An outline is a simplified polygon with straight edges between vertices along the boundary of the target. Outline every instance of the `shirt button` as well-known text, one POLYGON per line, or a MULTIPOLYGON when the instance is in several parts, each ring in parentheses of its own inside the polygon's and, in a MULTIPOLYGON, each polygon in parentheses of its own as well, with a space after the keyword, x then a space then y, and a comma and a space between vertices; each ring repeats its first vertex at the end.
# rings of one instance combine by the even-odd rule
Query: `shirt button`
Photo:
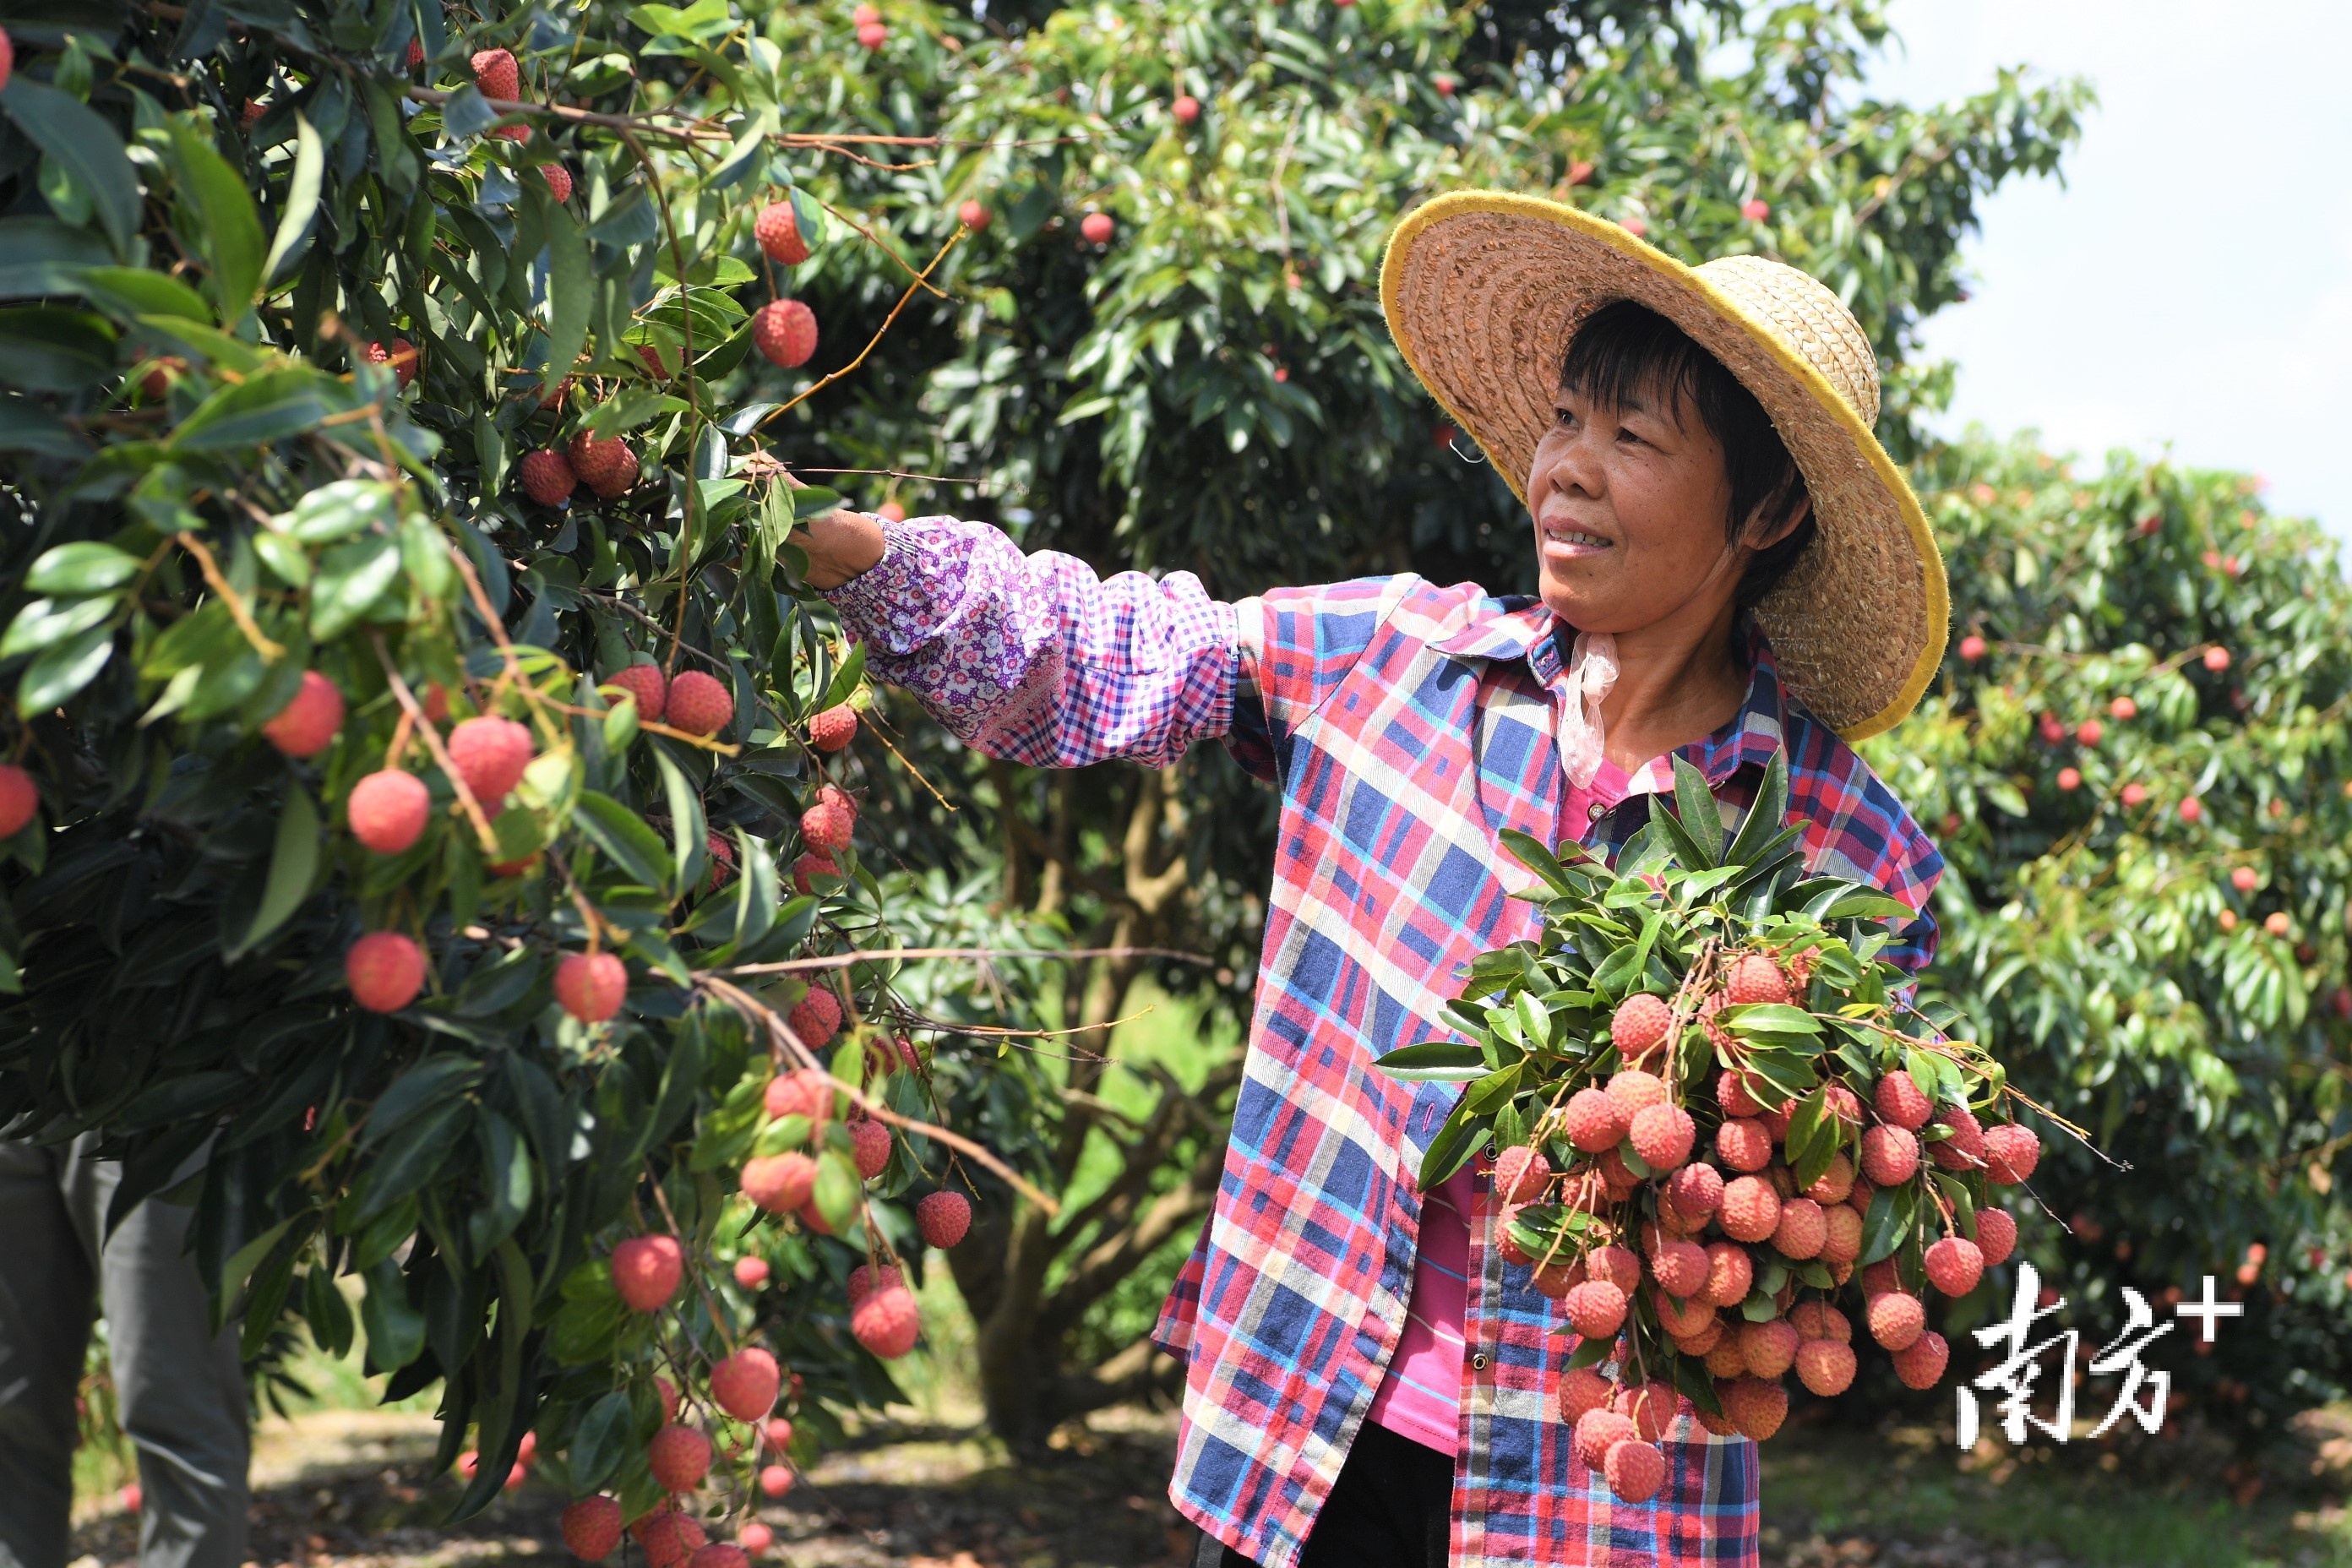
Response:
POLYGON ((1609 807, 1597 801, 1591 804, 1588 808, 1588 822, 1597 823, 1607 815, 1609 807))
POLYGON ((1471 1359, 1471 1364, 1474 1370, 1483 1372, 1489 1365, 1489 1357, 1484 1352, 1474 1353, 1471 1359))

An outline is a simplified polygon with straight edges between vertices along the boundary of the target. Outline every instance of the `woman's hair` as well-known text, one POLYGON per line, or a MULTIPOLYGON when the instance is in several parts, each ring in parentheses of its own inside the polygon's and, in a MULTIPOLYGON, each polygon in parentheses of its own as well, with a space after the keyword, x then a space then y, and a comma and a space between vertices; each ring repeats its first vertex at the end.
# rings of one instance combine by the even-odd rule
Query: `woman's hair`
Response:
MULTIPOLYGON (((1760 403, 1722 363, 1668 319, 1633 300, 1614 300, 1597 309, 1580 325, 1564 359, 1560 387, 1606 407, 1619 408, 1645 392, 1695 409, 1723 452, 1731 493, 1726 531, 1736 544, 1748 518, 1759 513, 1768 525, 1783 520, 1808 497, 1804 480, 1760 403)), ((1736 604, 1743 611, 1759 602, 1785 577, 1818 531, 1810 511, 1797 528, 1748 560, 1737 592, 1736 604)))

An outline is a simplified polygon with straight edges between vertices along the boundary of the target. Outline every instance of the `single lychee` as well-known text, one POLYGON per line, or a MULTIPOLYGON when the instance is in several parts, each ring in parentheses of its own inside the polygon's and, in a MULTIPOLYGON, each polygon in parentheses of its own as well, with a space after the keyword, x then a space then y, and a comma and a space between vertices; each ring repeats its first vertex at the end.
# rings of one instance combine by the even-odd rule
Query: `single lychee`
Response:
POLYGON ((560 205, 569 203, 575 184, 568 168, 559 163, 551 163, 541 167, 541 174, 548 188, 554 202, 560 205))
POLYGON ((893 1265, 882 1265, 877 1271, 874 1265, 861 1264, 852 1269, 846 1280, 845 1290, 847 1303, 853 1310, 876 1289, 901 1287, 904 1283, 902 1272, 893 1265))
POLYGON ((1618 1500, 1630 1503, 1645 1503, 1655 1498, 1664 1484, 1667 1467, 1664 1456, 1654 1443, 1627 1439, 1612 1445, 1605 1455, 1604 1468, 1610 1489, 1618 1500))
POLYGON ((1716 1314, 1716 1310, 1710 1304, 1706 1306, 1706 1319, 1696 1333, 1675 1335, 1676 1349, 1683 1353, 1696 1358, 1703 1358, 1709 1354, 1723 1339, 1727 1331, 1724 1321, 1716 1314))
POLYGON ((852 1143, 852 1156, 860 1177, 869 1181, 879 1176, 889 1162, 892 1144, 888 1131, 878 1122, 866 1120, 851 1122, 847 1129, 852 1143))
POLYGON ((1874 1091, 1874 1106, 1880 1118, 1896 1127, 1915 1131, 1926 1125, 1933 1112, 1933 1104, 1907 1072, 1898 1070, 1880 1079, 1874 1091))
POLYGON ((1190 126, 1198 120, 1201 110, 1200 100, 1189 94, 1181 94, 1171 104, 1171 114, 1178 123, 1190 126))
POLYGON ((626 995, 629 982, 625 963, 609 951, 592 953, 568 953, 558 962, 553 983, 554 996, 565 1012, 581 1022, 593 1024, 607 1021, 618 1012, 626 995))
POLYGON ((796 213, 789 202, 774 202, 765 205, 755 219, 755 238, 764 255, 772 262, 786 266, 796 266, 806 260, 810 253, 808 246, 799 231, 796 213))
POLYGON ((1668 1098, 1668 1091, 1663 1079, 1649 1072, 1638 1069, 1624 1069, 1612 1076, 1605 1089, 1627 1118, 1629 1128, 1633 1115, 1649 1106, 1664 1103, 1668 1098))
POLYGON ((1760 1241, 1774 1235, 1781 1219, 1780 1196, 1769 1183, 1756 1175, 1741 1175, 1727 1183, 1717 1216, 1726 1234, 1738 1241, 1760 1241))
POLYGON ((971 1205, 964 1194, 949 1189, 929 1194, 917 1205, 918 1228, 927 1245, 942 1250, 950 1249, 959 1244, 969 1232, 971 1219, 971 1205))
POLYGON ((1579 1334, 1588 1338, 1604 1338, 1615 1334, 1623 1322, 1627 1312, 1627 1293, 1611 1280, 1590 1279, 1569 1292, 1563 1303, 1568 1317, 1579 1334))
POLYGON ((1843 1083, 1832 1082, 1822 1091, 1824 1118, 1838 1124, 1841 1136, 1859 1127, 1863 1119, 1863 1109, 1859 1097, 1843 1083))
POLYGON ((609 500, 625 494, 635 484, 640 471, 639 459, 628 444, 618 437, 600 439, 584 428, 573 436, 567 448, 568 462, 578 479, 598 496, 609 500))
POLYGON ((1542 1194, 1552 1173, 1549 1161, 1536 1149, 1527 1146, 1517 1146, 1504 1151, 1495 1163, 1493 1188, 1500 1202, 1516 1205, 1531 1202, 1542 1194))
POLYGON ((1630 1118, 1622 1107, 1602 1089, 1588 1087, 1572 1094, 1562 1112, 1563 1125, 1570 1142, 1579 1149, 1591 1153, 1615 1148, 1623 1137, 1630 1118))
POLYGON ((1635 1063, 1644 1059, 1664 1044, 1672 1023, 1671 1008, 1664 999, 1648 993, 1636 993, 1620 1003, 1612 1016, 1611 1040, 1627 1063, 1635 1063))
POLYGON ((534 756, 530 729, 517 721, 487 714, 461 721, 452 731, 446 744, 449 759, 467 789, 486 810, 494 812, 520 781, 534 756))
POLYGON ((1668 1182, 1666 1192, 1669 1206, 1680 1215, 1689 1220, 1703 1220, 1714 1214, 1719 1206, 1725 1184, 1722 1174, 1710 1164, 1690 1163, 1675 1171, 1668 1182))
POLYGON ((685 1514, 672 1510, 665 1510, 643 1519, 631 1530, 645 1549, 650 1568, 684 1568, 694 1552, 707 1542, 701 1525, 685 1514))
POLYGON ((668 684, 659 666, 650 663, 635 663, 608 674, 602 681, 602 686, 618 688, 634 698, 639 718, 644 721, 661 721, 667 710, 668 684))
POLYGON ((470 62, 478 88, 485 98, 515 102, 520 97, 520 70, 516 57, 506 48, 494 48, 473 53, 470 62))
POLYGON ((810 852, 797 857, 791 867, 791 873, 796 892, 809 894, 815 891, 814 878, 840 879, 842 874, 838 865, 831 857, 810 852))
POLYGON ((2000 1265, 2007 1260, 2013 1252, 2017 1237, 2017 1226, 2013 1217, 2005 1211, 1994 1208, 1978 1210, 1976 1216, 1976 1240, 1984 1264, 1989 1267, 2000 1265))
POLYGON ((565 1507, 561 1516, 561 1532, 568 1550, 583 1561, 603 1561, 617 1545, 622 1535, 623 1519, 621 1505, 612 1498, 599 1495, 581 1499, 565 1507))
POLYGON ((1705 1248, 1691 1240, 1667 1240, 1650 1252, 1651 1271, 1662 1289, 1674 1298, 1688 1298, 1699 1292, 1708 1280, 1710 1260, 1705 1248))
POLYGON ((764 1106, 769 1115, 779 1119, 793 1115, 802 1115, 815 1123, 830 1118, 839 1087, 829 1074, 815 1068, 801 1068, 774 1077, 764 1089, 764 1106))
POLYGON ((315 670, 305 670, 292 698, 262 726, 262 735, 285 755, 299 759, 311 757, 326 748, 336 737, 345 714, 344 700, 339 689, 328 678, 315 670))
POLYGON ((1948 1359, 1948 1347, 1943 1336, 1933 1331, 1924 1331, 1907 1348, 1894 1354, 1892 1359, 1898 1378, 1908 1387, 1918 1391, 1933 1387, 1942 1375, 1948 1359))
POLYGON ((688 1558, 687 1568, 749 1568, 749 1556, 740 1545, 733 1542, 718 1542, 707 1543, 694 1552, 688 1558))
POLYGON ((1719 1124, 1716 1137, 1716 1152, 1723 1164, 1735 1172, 1752 1173, 1764 1169, 1772 1160, 1772 1139, 1765 1122, 1758 1118, 1730 1118, 1719 1124))
POLYGON ((1824 1206, 1825 1235, 1818 1258, 1833 1266, 1853 1263, 1860 1257, 1864 1222, 1864 1212, 1845 1203, 1824 1206))
POLYGON ((1115 229, 1114 218, 1108 214, 1097 212, 1087 215, 1082 220, 1080 226, 1083 237, 1089 244, 1105 245, 1112 238, 1115 229))
POLYGON ((560 506, 568 501, 578 483, 578 478, 562 452, 551 448, 534 449, 523 457, 519 467, 520 480, 527 494, 538 504, 551 507, 560 506))
POLYGON ((812 988, 803 999, 793 1008, 787 1017, 787 1025, 809 1049, 814 1050, 828 1043, 838 1030, 842 1016, 840 1003, 833 992, 822 984, 812 988))
POLYGON ((879 50, 888 39, 888 30, 886 25, 878 21, 860 25, 856 31, 856 36, 861 46, 870 51, 879 50))
POLYGON ((1830 1164, 1805 1192, 1805 1195, 1825 1205, 1842 1204, 1852 1191, 1855 1178, 1853 1163, 1841 1152, 1832 1155, 1830 1164))
POLYGON ((1776 1108, 1768 1109, 1759 1119, 1775 1142, 1785 1142, 1798 1103, 1793 1100, 1776 1108))
POLYGON ((424 951, 414 940, 402 933, 380 931, 362 936, 347 951, 345 965, 346 982, 355 1002, 365 1010, 377 1013, 394 1013, 407 1006, 422 988, 427 969, 424 951))
POLYGON ((1558 1391, 1558 1407, 1560 1419, 1573 1426, 1590 1411, 1605 1407, 1612 1396, 1612 1385, 1596 1370, 1589 1366, 1572 1369, 1561 1375, 1558 1391))
POLYGON ((1642 1276, 1642 1262, 1630 1249, 1613 1243, 1594 1248, 1586 1258, 1589 1278, 1612 1283, 1622 1294, 1629 1296, 1638 1288, 1642 1276))
POLYGON ((1789 1321, 1802 1341, 1832 1340, 1842 1342, 1851 1342, 1852 1326, 1845 1315, 1825 1301, 1807 1300, 1798 1304, 1789 1312, 1789 1321))
POLYGON ((2204 810, 2200 798, 2191 795, 2181 801, 2176 810, 2181 822, 2193 824, 2200 820, 2204 810))
POLYGON ((397 388, 406 389, 419 374, 420 355, 416 346, 404 338, 395 338, 389 346, 378 342, 371 342, 365 345, 362 354, 367 363, 388 365, 394 373, 397 388))
POLYGON ((1633 1117, 1628 1134, 1635 1151, 1654 1172, 1669 1172, 1682 1165, 1690 1154, 1696 1134, 1696 1123, 1688 1112, 1672 1104, 1659 1103, 1643 1107, 1633 1117))
POLYGON ((856 1305, 852 1315, 852 1333, 867 1351, 885 1361, 905 1355, 913 1347, 919 1330, 919 1313, 914 1296, 900 1284, 878 1289, 856 1305))
POLYGON ((762 1521, 752 1520, 742 1525, 738 1531, 737 1541, 741 1549, 751 1557, 758 1557, 767 1552, 773 1544, 774 1535, 772 1529, 762 1521))
POLYGON ((733 1277, 740 1287, 748 1290, 755 1290, 762 1288, 770 1277, 772 1270, 771 1266, 765 1258, 755 1255, 747 1255, 738 1258, 732 1268, 733 1277))
POLYGON ((1940 1121, 1950 1129, 1950 1136, 1928 1145, 1928 1152, 1935 1163, 1943 1169, 1956 1171, 1980 1168, 1984 1163, 1985 1145, 1981 1128, 1973 1114, 1964 1107, 1942 1107, 1940 1121))
POLYGON ((1750 198, 1742 204, 1741 214, 1743 218, 1751 222, 1760 222, 1769 217, 1771 209, 1769 204, 1759 198, 1750 198))
POLYGON ((674 1423, 661 1427, 648 1445, 646 1458, 654 1479, 665 1490, 674 1493, 690 1491, 698 1486, 709 1472, 714 1457, 709 1438, 697 1429, 674 1423))
POLYGON ((1827 1398, 1843 1393, 1852 1384, 1857 1369, 1856 1355, 1849 1344, 1832 1340, 1810 1340, 1801 1344, 1794 1363, 1800 1380, 1811 1393, 1827 1398))
POLYGON ((1631 1417, 1614 1409, 1604 1406, 1588 1411, 1576 1420, 1573 1443, 1577 1457, 1591 1468, 1601 1469, 1610 1447, 1618 1443, 1638 1438, 1635 1425, 1631 1417))
POLYGON ((959 205, 958 218, 962 225, 975 233, 983 231, 989 226, 992 217, 989 208, 978 200, 968 199, 959 205))
POLYGON ((1742 1435, 1757 1442, 1766 1441, 1777 1432, 1787 1416, 1788 1394, 1784 1386, 1762 1375, 1752 1374, 1735 1379, 1727 1386, 1719 1386, 1717 1392, 1725 1412, 1742 1435))
POLYGON ((30 774, 21 767, 0 763, 0 838, 12 837, 32 820, 39 806, 38 790, 30 774))
POLYGON ((1892 1352, 1901 1352, 1916 1341, 1925 1328, 1925 1306, 1919 1298, 1900 1290, 1891 1290, 1874 1295, 1867 1303, 1866 1318, 1870 1333, 1876 1343, 1892 1352))
POLYGON ((1737 1330, 1743 1359, 1754 1375, 1764 1378, 1778 1378, 1792 1365, 1801 1341, 1796 1329, 1784 1319, 1772 1319, 1759 1322, 1745 1322, 1737 1330))
POLYGON ((788 1450, 793 1439, 793 1428, 791 1420, 781 1416, 771 1416, 761 1425, 761 1439, 765 1447, 773 1452, 782 1453, 788 1450))
POLYGON ((735 711, 734 699, 725 684, 705 672, 690 670, 677 674, 669 685, 667 700, 667 722, 676 729, 701 737, 715 734, 731 721, 735 711))
POLYGON ((1712 1304, 1700 1300, 1679 1298, 1654 1289, 1651 1295, 1652 1304, 1661 1326, 1670 1337, 1679 1340, 1689 1339, 1705 1331, 1715 1321, 1717 1310, 1712 1304))
POLYGON ((1754 1118, 1762 1115, 1765 1106, 1752 1095, 1746 1077, 1727 1068, 1717 1075, 1716 1086, 1717 1100, 1726 1118, 1754 1118))
POLYGON ((771 1499, 780 1499, 791 1490, 794 1483, 793 1472, 784 1465, 770 1465, 761 1468, 759 1477, 759 1485, 763 1495, 771 1499))
POLYGON ((1941 1293, 1956 1298, 1967 1295, 1979 1283, 1984 1266, 1981 1250, 1976 1243, 1954 1235, 1939 1239, 1927 1248, 1922 1259, 1928 1281, 1941 1293))
POLYGON ((1959 640, 1958 650, 1961 658, 1967 662, 1973 663, 1981 659, 1987 651, 1988 646, 1985 638, 1976 634, 1969 634, 1959 640))
POLYGON ((856 710, 849 703, 841 703, 817 713, 809 721, 809 737, 811 744, 817 750, 829 752, 840 751, 848 745, 856 733, 858 722, 856 710))
POLYGON ((808 363, 818 343, 818 326, 814 313, 804 302, 797 300, 776 300, 761 308, 753 316, 751 325, 754 344, 765 358, 782 367, 795 368, 808 363))
POLYGON ((1750 1290, 1753 1278, 1752 1260, 1745 1248, 1732 1243, 1717 1241, 1707 1245, 1708 1272, 1706 1280, 1701 1290, 1702 1299, 1719 1308, 1736 1307, 1744 1301, 1750 1290))
POLYGON ((711 1369, 709 1387, 714 1404, 739 1421, 752 1422, 765 1417, 774 1406, 781 1385, 781 1371, 774 1355, 763 1347, 748 1346, 718 1362, 711 1369))
POLYGON ((384 769, 363 776, 353 786, 347 802, 347 816, 354 837, 367 849, 380 855, 396 855, 409 848, 422 834, 429 819, 430 794, 422 779, 399 769, 384 769))
POLYGON ((1512 1231, 1512 1226, 1523 1205, 1505 1205, 1498 1214, 1495 1228, 1496 1247, 1505 1260, 1514 1266, 1526 1267, 1535 1262, 1535 1257, 1521 1245, 1512 1231))
POLYGON ((848 847, 852 839, 855 822, 854 814, 831 801, 821 801, 803 813, 801 829, 803 841, 812 850, 829 855, 848 847))
POLYGON ((1913 1132, 1899 1125, 1885 1123, 1864 1130, 1861 1142, 1863 1173, 1874 1186, 1895 1186, 1910 1179, 1918 1166, 1918 1141, 1913 1132))
POLYGON ((1984 1131, 1985 1167, 1989 1180, 1997 1184, 2017 1184, 2031 1177, 2037 1164, 2040 1152, 2039 1137, 2031 1129, 2017 1123, 1998 1124, 1984 1131))
POLYGON ((1787 980, 1778 964, 1769 955, 1759 952, 1750 952, 1743 955, 1733 964, 1726 986, 1727 998, 1731 1005, 1787 1004, 1792 1000, 1787 980))
POLYGON ((677 1239, 667 1235, 644 1235, 625 1239, 614 1247, 610 1260, 610 1270, 616 1290, 629 1309, 641 1313, 656 1312, 674 1297, 684 1277, 684 1252, 677 1239))
POLYGON ((796 1211, 811 1200, 818 1170, 815 1161, 800 1152, 788 1152, 773 1155, 754 1157, 743 1165, 738 1182, 744 1195, 761 1210, 782 1215, 796 1211))

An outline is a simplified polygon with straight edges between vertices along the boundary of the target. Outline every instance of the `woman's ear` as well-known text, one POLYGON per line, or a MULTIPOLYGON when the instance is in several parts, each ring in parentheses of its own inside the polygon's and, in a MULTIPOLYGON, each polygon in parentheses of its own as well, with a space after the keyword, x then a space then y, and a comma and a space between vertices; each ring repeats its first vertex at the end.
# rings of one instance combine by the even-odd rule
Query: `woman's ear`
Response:
POLYGON ((1775 521, 1769 514, 1775 506, 1787 504, 1782 493, 1769 497, 1754 510, 1742 531, 1741 542, 1752 551, 1761 552, 1789 538, 1805 521, 1811 510, 1810 496, 1801 492, 1783 515, 1775 521))

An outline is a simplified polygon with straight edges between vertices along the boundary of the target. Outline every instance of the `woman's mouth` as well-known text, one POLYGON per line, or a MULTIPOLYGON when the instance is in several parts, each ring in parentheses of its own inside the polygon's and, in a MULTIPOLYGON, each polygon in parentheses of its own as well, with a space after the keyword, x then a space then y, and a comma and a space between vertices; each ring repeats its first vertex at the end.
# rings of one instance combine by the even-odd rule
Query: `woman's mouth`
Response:
POLYGON ((1572 559, 1588 557, 1612 548, 1612 542, 1601 536, 1565 525, 1547 523, 1541 529, 1543 554, 1558 559, 1572 559))

